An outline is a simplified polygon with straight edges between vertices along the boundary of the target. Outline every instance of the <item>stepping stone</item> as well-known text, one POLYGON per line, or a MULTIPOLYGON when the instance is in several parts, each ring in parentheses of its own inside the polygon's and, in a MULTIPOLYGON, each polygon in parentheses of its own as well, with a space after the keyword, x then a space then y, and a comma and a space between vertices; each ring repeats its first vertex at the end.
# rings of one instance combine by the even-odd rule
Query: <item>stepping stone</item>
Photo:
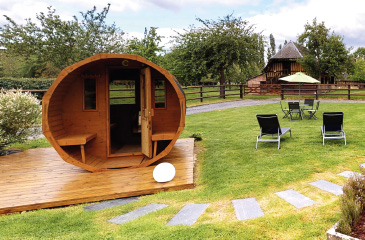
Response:
POLYGON ((104 209, 116 206, 120 206, 123 205, 136 201, 140 200, 139 199, 138 197, 129 197, 131 198, 126 198, 116 199, 99 203, 86 206, 84 206, 84 210, 87 211, 95 211, 104 209))
POLYGON ((336 195, 341 195, 343 193, 342 186, 336 184, 323 180, 319 180, 314 182, 308 183, 311 185, 321 189, 328 192, 332 193, 336 195))
POLYGON ((245 199, 238 199, 232 200, 232 204, 233 204, 236 216, 238 220, 246 220, 264 216, 264 214, 255 198, 247 198, 245 199))
POLYGON ((174 225, 193 225, 197 220, 204 212, 209 205, 210 204, 187 204, 166 224, 171 226, 174 225))
POLYGON ((365 168, 365 163, 364 163, 360 165, 360 167, 365 168))
POLYGON ((346 178, 349 178, 355 176, 360 176, 361 174, 357 172, 349 171, 344 171, 344 172, 337 174, 346 178))
POLYGON ((169 205, 161 204, 155 204, 153 203, 137 209, 128 213, 118 216, 107 221, 109 222, 118 224, 122 224, 138 218, 147 214, 164 208, 168 206, 169 205))
POLYGON ((292 189, 288 189, 290 190, 287 190, 275 193, 277 195, 281 198, 297 208, 297 209, 305 207, 312 205, 316 203, 315 201, 307 197, 292 189))

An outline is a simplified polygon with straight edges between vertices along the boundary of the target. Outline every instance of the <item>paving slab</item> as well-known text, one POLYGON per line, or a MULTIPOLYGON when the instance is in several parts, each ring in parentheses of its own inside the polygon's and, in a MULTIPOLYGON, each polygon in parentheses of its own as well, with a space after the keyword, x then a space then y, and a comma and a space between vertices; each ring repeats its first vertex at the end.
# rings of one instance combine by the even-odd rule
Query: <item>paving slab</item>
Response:
POLYGON ((287 190, 279 192, 274 193, 281 198, 297 208, 298 209, 305 207, 310 206, 316 203, 315 201, 296 191, 292 189, 287 190))
POLYGON ((123 215, 118 216, 107 221, 109 222, 118 224, 122 224, 138 218, 147 214, 164 208, 168 206, 169 205, 152 203, 143 207, 142 207, 130 212, 123 215))
POLYGON ((127 198, 123 198, 106 201, 99 203, 86 206, 84 206, 84 210, 87 211, 96 211, 106 209, 111 207, 124 205, 133 202, 137 201, 140 199, 137 197, 131 197, 127 198))
POLYGON ((337 174, 346 178, 349 178, 355 176, 360 176, 361 174, 357 172, 349 171, 344 171, 344 172, 337 174))
POLYGON ((183 207, 167 224, 168 225, 193 225, 201 215, 202 214, 204 213, 206 209, 209 205, 209 203, 207 204, 188 204, 183 207))
POLYGON ((246 220, 264 216, 264 214, 255 198, 247 198, 245 199, 238 199, 232 200, 232 204, 233 204, 236 216, 238 220, 246 220))
POLYGON ((309 183, 309 184, 318 188, 336 195, 341 195, 343 193, 342 186, 335 184, 325 180, 320 180, 313 182, 309 183))

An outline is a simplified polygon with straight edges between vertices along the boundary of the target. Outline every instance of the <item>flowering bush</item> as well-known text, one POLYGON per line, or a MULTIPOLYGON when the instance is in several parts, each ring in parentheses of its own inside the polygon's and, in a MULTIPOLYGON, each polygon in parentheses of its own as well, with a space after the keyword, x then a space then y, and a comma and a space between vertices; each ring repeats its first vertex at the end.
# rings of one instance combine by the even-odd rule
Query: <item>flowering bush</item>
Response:
POLYGON ((1 90, 0 93, 0 155, 4 153, 4 148, 9 144, 17 142, 21 142, 25 140, 30 136, 36 133, 35 124, 40 121, 41 113, 41 109, 40 102, 33 96, 29 93, 22 93, 21 90, 1 90))

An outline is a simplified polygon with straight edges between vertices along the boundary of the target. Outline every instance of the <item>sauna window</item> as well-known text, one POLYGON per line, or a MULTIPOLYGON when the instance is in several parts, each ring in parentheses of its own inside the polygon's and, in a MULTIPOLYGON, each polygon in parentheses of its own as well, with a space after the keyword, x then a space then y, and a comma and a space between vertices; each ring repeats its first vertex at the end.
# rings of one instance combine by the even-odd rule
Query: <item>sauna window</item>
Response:
POLYGON ((155 108, 165 108, 166 106, 166 97, 165 80, 155 80, 155 87, 154 91, 155 97, 155 108))
POLYGON ((135 81, 133 80, 113 80, 109 85, 109 97, 110 105, 131 104, 136 104, 135 87, 135 81))
POLYGON ((96 102, 96 95, 97 97, 96 90, 96 79, 84 79, 84 110, 96 110, 97 105, 96 102))

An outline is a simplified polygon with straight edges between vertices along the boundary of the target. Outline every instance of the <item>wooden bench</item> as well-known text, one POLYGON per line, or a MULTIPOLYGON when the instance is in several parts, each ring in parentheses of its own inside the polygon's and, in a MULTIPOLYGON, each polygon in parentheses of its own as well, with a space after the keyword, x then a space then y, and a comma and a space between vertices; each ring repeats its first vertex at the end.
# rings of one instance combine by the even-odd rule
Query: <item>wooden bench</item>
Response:
POLYGON ((70 134, 57 139, 57 143, 61 146, 67 146, 80 145, 81 152, 82 162, 85 163, 85 151, 84 147, 86 143, 95 138, 96 138, 97 134, 95 133, 87 133, 85 134, 70 134))
POLYGON ((158 141, 167 140, 172 140, 176 134, 176 132, 170 131, 160 131, 162 132, 153 133, 152 136, 152 140, 154 143, 154 151, 153 155, 155 158, 157 151, 157 143, 158 141))

